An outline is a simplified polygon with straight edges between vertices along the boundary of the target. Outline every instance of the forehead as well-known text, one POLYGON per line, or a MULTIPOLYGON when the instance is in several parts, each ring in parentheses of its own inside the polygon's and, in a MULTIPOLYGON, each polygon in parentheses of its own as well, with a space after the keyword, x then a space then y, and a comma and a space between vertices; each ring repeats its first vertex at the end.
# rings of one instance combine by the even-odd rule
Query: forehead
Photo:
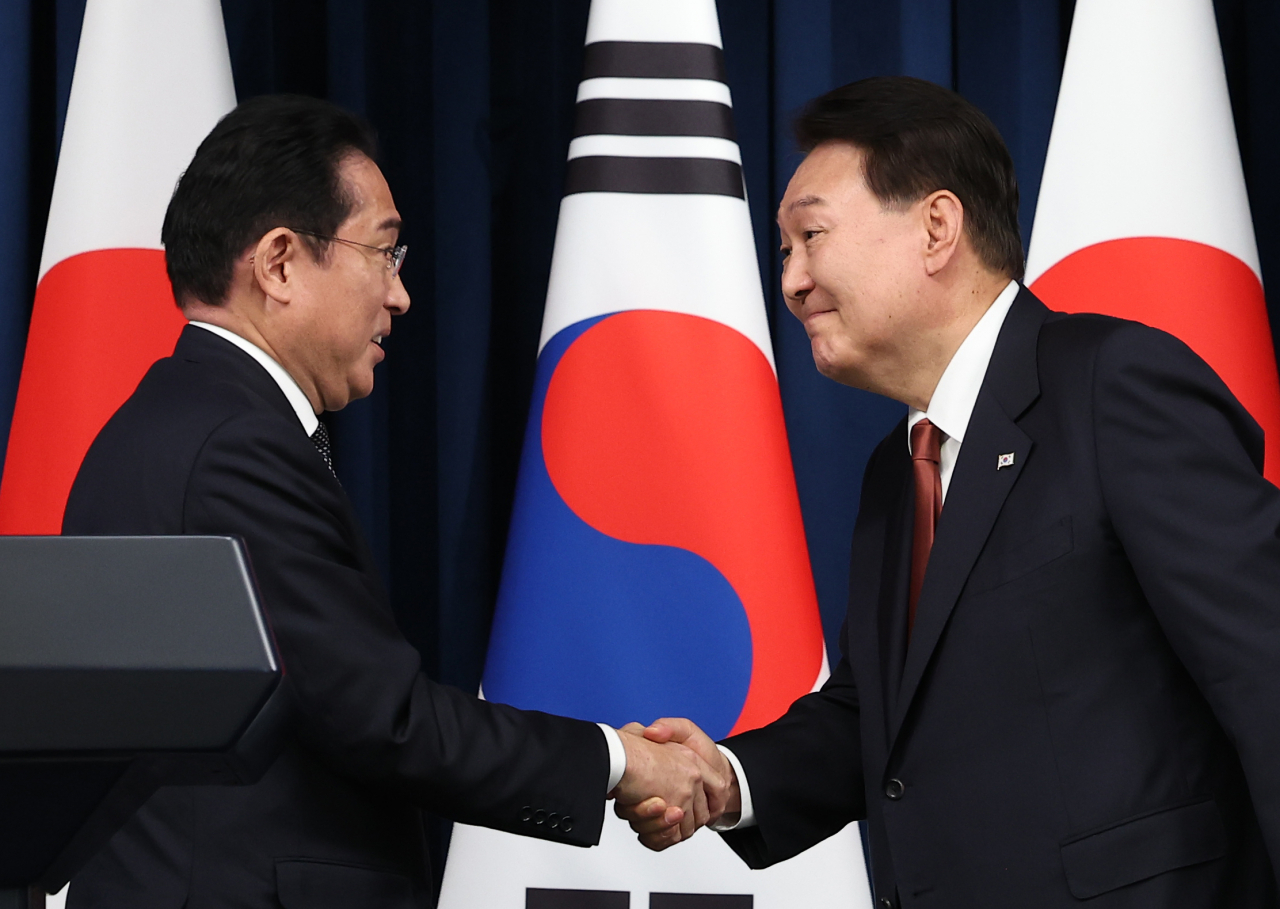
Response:
POLYGON ((354 203, 348 221, 365 220, 378 224, 391 219, 399 220, 392 195, 385 178, 375 162, 361 154, 354 154, 343 160, 339 167, 339 172, 354 203))
POLYGON ((820 145, 808 154, 797 169, 789 183, 778 210, 779 221, 811 207, 825 207, 847 201, 858 194, 866 192, 862 171, 862 151, 847 143, 828 142, 820 145))

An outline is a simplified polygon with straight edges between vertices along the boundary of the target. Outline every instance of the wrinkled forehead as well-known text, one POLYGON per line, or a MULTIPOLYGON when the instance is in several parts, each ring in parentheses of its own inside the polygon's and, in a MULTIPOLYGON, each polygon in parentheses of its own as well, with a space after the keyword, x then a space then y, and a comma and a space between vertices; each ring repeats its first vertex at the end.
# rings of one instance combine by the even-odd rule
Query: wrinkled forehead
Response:
POLYGON ((796 170, 779 205, 777 216, 779 222, 804 210, 826 207, 864 186, 862 151, 848 143, 828 142, 820 145, 808 154, 796 170))
POLYGON ((812 217, 819 217, 836 209, 846 207, 855 200, 860 192, 865 192, 861 175, 856 171, 830 172, 814 175, 797 173, 790 183, 777 211, 777 223, 780 229, 795 228, 800 220, 812 217))

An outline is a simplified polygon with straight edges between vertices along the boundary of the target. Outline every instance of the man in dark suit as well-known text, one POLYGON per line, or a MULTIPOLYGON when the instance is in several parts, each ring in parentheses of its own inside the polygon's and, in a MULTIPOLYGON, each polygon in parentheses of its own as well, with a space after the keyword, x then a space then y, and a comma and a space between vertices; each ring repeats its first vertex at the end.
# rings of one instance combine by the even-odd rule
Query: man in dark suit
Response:
POLYGON ((63 526, 67 534, 231 534, 243 536, 283 664, 293 720, 284 748, 260 782, 248 787, 170 787, 159 790, 71 883, 72 907, 404 907, 428 905, 432 890, 420 813, 424 808, 452 819, 584 847, 598 842, 607 792, 632 801, 656 787, 684 805, 686 828, 709 814, 703 783, 725 787, 687 747, 675 750, 595 724, 492 704, 430 681, 398 628, 349 502, 333 473, 321 414, 369 393, 391 321, 410 307, 399 273, 406 249, 397 245, 400 221, 365 126, 330 104, 295 96, 248 101, 226 117, 202 144, 174 194, 162 231, 175 296, 189 320, 171 357, 158 361, 91 446, 71 492, 63 526))
MULTIPOLYGON (((843 658, 822 690, 801 699, 776 723, 714 745, 687 720, 659 721, 647 733, 656 740, 683 740, 735 778, 733 796, 716 829, 752 868, 784 861, 857 819, 867 819, 871 878, 879 908, 1274 907, 1280 843, 1280 492, 1261 477, 1263 433, 1215 374, 1181 342, 1155 329, 1106 317, 1052 313, 1017 283, 1023 272, 1012 162, 991 122, 959 96, 915 79, 874 79, 840 88, 812 102, 797 123, 807 155, 779 207, 786 300, 805 325, 819 371, 837 380, 894 397, 911 409, 868 461, 854 536, 843 658)), ((620 811, 654 849, 684 838, 656 799, 620 811)))

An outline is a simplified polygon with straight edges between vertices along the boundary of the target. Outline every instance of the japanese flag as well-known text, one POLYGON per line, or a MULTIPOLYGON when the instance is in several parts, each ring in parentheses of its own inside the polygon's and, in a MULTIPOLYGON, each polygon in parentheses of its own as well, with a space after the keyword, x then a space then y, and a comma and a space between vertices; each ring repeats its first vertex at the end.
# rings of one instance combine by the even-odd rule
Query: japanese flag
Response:
POLYGON ((1257 252, 1211 0, 1078 0, 1026 266, 1028 286, 1054 310, 1102 313, 1140 321, 1178 336, 1216 371, 1266 432, 1266 477, 1280 481, 1280 389, 1257 252))
POLYGON ((10 534, 58 534, 69 489, 90 443, 154 361, 169 354, 185 322, 174 302, 159 240, 164 213, 178 179, 203 138, 236 102, 219 0, 87 0, 41 260, 40 272, 0 490, 0 532, 10 534))

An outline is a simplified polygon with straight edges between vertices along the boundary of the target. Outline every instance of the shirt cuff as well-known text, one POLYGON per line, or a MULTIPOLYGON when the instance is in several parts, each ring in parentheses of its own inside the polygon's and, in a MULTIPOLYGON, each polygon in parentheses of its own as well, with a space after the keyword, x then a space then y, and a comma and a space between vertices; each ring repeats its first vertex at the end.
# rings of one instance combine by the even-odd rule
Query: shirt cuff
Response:
POLYGON ((742 829, 756 826, 749 786, 743 768, 735 754, 727 747, 718 744, 717 747, 733 767, 739 789, 741 810, 738 819, 731 823, 719 822, 708 826, 713 830, 720 832, 742 829))
POLYGON ((606 791, 606 795, 614 790, 620 783, 625 773, 627 762, 625 748, 620 737, 621 733, 606 723, 597 723, 604 735, 609 754, 610 770, 606 791))

